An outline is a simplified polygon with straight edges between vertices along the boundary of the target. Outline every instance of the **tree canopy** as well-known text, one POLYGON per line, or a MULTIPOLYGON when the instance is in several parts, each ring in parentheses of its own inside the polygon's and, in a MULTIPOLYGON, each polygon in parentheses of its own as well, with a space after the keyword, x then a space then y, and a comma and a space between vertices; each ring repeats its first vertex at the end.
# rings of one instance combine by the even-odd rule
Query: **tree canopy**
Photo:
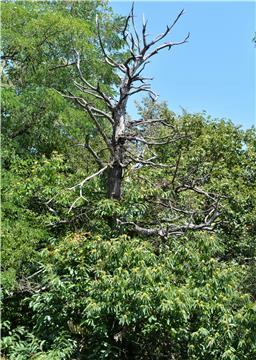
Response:
POLYGON ((76 1, 3 1, 2 6, 2 178, 2 249, 1 260, 2 306, 2 359, 48 359, 211 359, 250 360, 256 357, 255 256, 256 224, 256 128, 245 130, 226 119, 213 119, 205 113, 176 115, 164 102, 158 102, 143 72, 148 60, 164 49, 179 45, 184 46, 189 36, 181 34, 182 40, 170 41, 168 36, 177 21, 182 21, 182 11, 175 15, 163 33, 151 38, 147 35, 147 22, 143 21, 140 31, 134 21, 134 7, 126 18, 114 14, 110 6, 101 0, 92 2, 76 1), (142 91, 148 94, 137 106, 139 119, 132 119, 126 109, 127 98, 142 91))

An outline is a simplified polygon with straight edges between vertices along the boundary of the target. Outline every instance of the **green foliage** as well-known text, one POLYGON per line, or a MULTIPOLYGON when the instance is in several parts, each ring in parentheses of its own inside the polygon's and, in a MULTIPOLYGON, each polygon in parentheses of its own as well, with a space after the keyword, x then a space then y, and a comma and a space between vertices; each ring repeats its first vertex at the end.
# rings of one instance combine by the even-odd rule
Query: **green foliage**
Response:
MULTIPOLYGON (((201 195, 188 190, 180 192, 183 183, 194 185, 203 191, 214 194, 218 194, 222 197, 221 204, 222 220, 216 224, 216 229, 226 249, 225 257, 232 258, 252 258, 255 253, 255 204, 256 195, 255 191, 256 175, 255 161, 256 137, 255 128, 245 131, 235 126, 229 121, 214 119, 204 114, 184 114, 178 117, 168 110, 164 104, 154 106, 146 101, 144 109, 140 107, 141 116, 163 117, 174 129, 173 134, 182 134, 182 138, 163 147, 155 147, 161 161, 177 169, 174 177, 173 172, 163 169, 150 169, 143 167, 134 174, 137 182, 131 182, 129 173, 127 180, 127 191, 130 199, 132 191, 134 203, 146 204, 146 199, 155 200, 158 195, 163 199, 170 199, 173 204, 183 204, 184 208, 191 211, 197 211, 200 221, 204 207, 201 195)), ((162 207, 158 206, 155 201, 151 206, 147 206, 147 211, 142 214, 141 218, 145 220, 145 216, 153 221, 161 217, 163 213, 169 214, 169 208, 166 212, 162 207)), ((151 133, 155 135, 159 133, 159 128, 150 128, 151 133)))
POLYGON ((199 235, 171 241, 164 246, 160 246, 158 256, 153 245, 140 239, 132 239, 125 236, 106 241, 99 237, 93 237, 89 234, 78 233, 69 236, 56 245, 41 253, 44 271, 41 283, 47 289, 31 297, 29 306, 32 312, 34 328, 33 333, 43 342, 45 351, 56 351, 56 339, 66 332, 73 340, 76 348, 80 348, 80 356, 90 359, 121 358, 126 355, 138 359, 159 359, 173 356, 177 359, 203 359, 207 357, 214 359, 249 359, 254 357, 256 352, 254 337, 256 313, 248 295, 243 295, 239 290, 245 268, 235 263, 217 260, 215 256, 220 250, 217 236, 199 235))
MULTIPOLYGON (((95 151, 106 161, 106 149, 98 133, 92 126, 86 113, 64 99, 57 91, 74 91, 73 82, 78 77, 74 66, 64 66, 74 61, 74 48, 80 51, 86 78, 96 84, 98 80, 109 93, 115 94, 118 79, 116 75, 103 61, 95 31, 95 14, 101 17, 104 42, 116 60, 124 55, 119 34, 123 19, 114 15, 105 3, 100 1, 88 2, 49 1, 43 2, 21 1, 17 2, 5 1, 2 5, 2 47, 4 63, 2 101, 2 290, 2 359, 36 360, 81 359, 211 359, 250 360, 256 357, 255 273, 256 159, 256 134, 254 128, 245 131, 226 120, 212 119, 205 114, 184 114, 177 116, 165 105, 146 100, 139 105, 138 111, 142 118, 163 118, 168 126, 139 127, 138 131, 153 138, 159 137, 175 139, 164 146, 155 145, 153 149, 159 161, 170 167, 152 167, 141 164, 128 166, 124 171, 122 201, 106 199, 106 178, 104 174, 85 183, 82 190, 72 187, 99 169, 92 155, 82 144, 93 142, 95 151), (208 203, 199 193, 181 189, 184 184, 192 184, 209 193, 220 195, 221 217, 215 221, 215 232, 187 232, 182 236, 175 235, 166 239, 135 234, 129 223, 157 227, 162 218, 181 226, 189 220, 189 214, 196 212, 198 225, 204 218, 208 203), (160 201, 179 206, 180 212, 162 205, 160 201)), ((135 157, 143 150, 150 159, 152 152, 133 143, 130 150, 135 157)), ((109 132, 108 126, 103 124, 104 131, 109 132)))
MULTIPOLYGON (((248 258, 253 256, 255 233, 253 218, 255 190, 254 151, 255 135, 253 130, 245 132, 236 128, 230 123, 213 121, 200 115, 186 115, 180 118, 173 118, 174 125, 188 131, 193 138, 192 143, 185 139, 178 142, 178 148, 182 153, 179 170, 175 180, 178 184, 185 176, 195 179, 211 174, 203 184, 204 188, 211 191, 219 191, 225 196, 223 208, 224 221, 217 224, 214 234, 188 233, 186 237, 170 239, 163 244, 156 237, 151 240, 119 234, 130 231, 111 224, 113 216, 124 217, 129 221, 154 221, 163 210, 145 200, 160 194, 167 197, 176 195, 166 184, 174 179, 164 169, 154 170, 143 167, 135 171, 131 169, 125 176, 123 202, 105 199, 101 194, 101 179, 96 179, 84 188, 84 199, 74 207, 75 215, 67 212, 76 193, 62 190, 74 184, 83 173, 74 174, 72 162, 66 162, 63 156, 53 152, 50 157, 32 155, 23 159, 11 149, 7 150, 8 169, 3 178, 3 213, 8 218, 4 222, 3 254, 4 266, 4 302, 6 318, 12 320, 10 330, 4 332, 4 353, 8 356, 30 356, 30 352, 36 353, 39 359, 67 359, 81 356, 89 359, 120 358, 130 356, 135 359, 160 359, 166 357, 180 359, 252 359, 255 355, 255 309, 246 290, 254 294, 253 280, 254 266, 248 258), (53 214, 44 204, 57 194, 53 214), (72 223, 79 227, 81 232, 75 232, 72 223), (80 221, 73 223, 74 219, 80 212, 80 221), (21 311, 26 315, 24 320, 19 315, 21 311), (66 216, 66 222, 62 225, 61 220, 66 216), (25 333, 18 336, 20 329, 25 333), (48 224, 58 224, 57 228, 48 224), (222 158, 215 161, 217 155, 222 158), (12 236, 17 239, 14 244, 12 236)), ((183 201, 191 204, 191 208, 202 206, 199 197, 186 191, 183 201)), ((176 147, 170 146, 162 156, 170 156, 165 160, 175 164, 176 147)))
POLYGON ((32 333, 28 333, 24 327, 17 327, 14 332, 10 330, 10 325, 7 320, 3 325, 3 329, 8 331, 8 335, 3 338, 1 342, 1 347, 4 352, 11 355, 7 358, 11 360, 17 359, 20 360, 32 359, 31 358, 38 360, 52 360, 65 359, 70 356, 74 348, 74 344, 67 338, 66 334, 61 334, 58 340, 55 344, 55 349, 47 352, 43 352, 44 341, 41 341, 35 337, 32 333))

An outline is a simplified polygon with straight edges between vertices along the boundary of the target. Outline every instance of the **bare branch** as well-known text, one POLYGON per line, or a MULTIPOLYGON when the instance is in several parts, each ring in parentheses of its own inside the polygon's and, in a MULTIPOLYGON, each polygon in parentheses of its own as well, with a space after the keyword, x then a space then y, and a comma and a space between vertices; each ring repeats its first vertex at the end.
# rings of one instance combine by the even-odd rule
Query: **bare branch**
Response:
POLYGON ((134 88, 135 90, 127 92, 126 96, 130 96, 140 92, 148 92, 150 95, 152 99, 152 100, 156 101, 158 97, 158 94, 157 94, 152 90, 149 88, 148 89, 148 85, 143 85, 139 87, 131 87, 130 89, 134 88))
POLYGON ((100 125, 98 121, 94 115, 89 107, 87 109, 88 113, 94 122, 94 123, 101 135, 105 143, 112 154, 113 154, 113 149, 111 144, 108 138, 103 130, 100 125))
POLYGON ((173 23, 169 26, 167 26, 166 31, 161 34, 156 36, 154 40, 148 45, 151 46, 163 39, 169 32, 170 34, 170 32, 175 25, 178 21, 180 17, 184 14, 184 8, 177 16, 173 23))
MULTIPOLYGON (((75 50, 77 57, 76 63, 79 75, 80 78, 85 85, 90 89, 101 97, 106 102, 107 106, 111 109, 113 108, 113 105, 111 101, 111 98, 101 90, 99 84, 97 86, 94 86, 87 81, 83 76, 80 66, 80 56, 79 52, 75 50)), ((74 83, 81 87, 81 89, 85 90, 87 89, 80 84, 76 82, 74 83)))
POLYGON ((109 166, 109 164, 106 165, 102 168, 100 170, 84 179, 83 181, 77 184, 70 188, 68 189, 71 190, 72 190, 78 187, 81 189, 84 185, 86 182, 95 177, 99 175, 105 171, 109 166))
POLYGON ((88 148, 88 150, 95 159, 98 165, 102 168, 104 167, 104 163, 103 162, 98 155, 93 149, 90 145, 91 144, 88 143, 84 144, 84 146, 87 150, 88 148))
POLYGON ((129 127, 133 127, 140 126, 146 125, 144 126, 155 124, 157 123, 167 127, 173 128, 173 126, 169 124, 164 120, 166 119, 140 119, 142 120, 133 121, 128 124, 129 127))
POLYGON ((89 105, 90 110, 94 113, 98 114, 105 118, 109 120, 109 121, 113 126, 114 122, 111 115, 102 110, 99 109, 89 105))
POLYGON ((31 279, 33 277, 34 277, 39 274, 45 271, 45 269, 46 268, 42 267, 40 269, 31 275, 26 277, 26 280, 31 279))
POLYGON ((119 64, 116 62, 106 53, 101 36, 100 29, 99 20, 97 15, 96 18, 96 23, 98 35, 98 37, 100 45, 102 51, 106 62, 111 66, 117 68, 123 72, 126 73, 126 69, 124 65, 123 64, 119 64))
POLYGON ((45 205, 50 212, 54 214, 54 216, 58 216, 58 215, 57 211, 53 209, 50 205, 50 204, 52 201, 57 195, 57 194, 54 196, 46 202, 45 201, 45 205))
POLYGON ((74 85, 81 91, 86 94, 91 95, 100 100, 102 100, 107 104, 108 108, 112 110, 113 109, 113 105, 111 101, 115 99, 110 99, 110 97, 108 97, 101 91, 89 89, 85 87, 81 84, 74 81, 74 85))
POLYGON ((144 14, 143 13, 142 27, 143 25, 142 30, 142 35, 143 43, 144 47, 147 47, 147 43, 146 39, 147 35, 146 30, 147 32, 147 21, 145 21, 144 16, 144 14))
POLYGON ((86 84, 86 86, 95 91, 97 90, 97 88, 88 82, 84 77, 81 70, 80 65, 80 56, 79 52, 75 50, 77 56, 76 63, 77 68, 79 75, 79 76, 82 81, 82 82, 86 84))
POLYGON ((117 219, 117 223, 118 225, 122 225, 126 226, 126 225, 130 226, 131 225, 133 226, 133 230, 140 234, 148 236, 152 236, 157 235, 161 237, 165 237, 165 232, 163 229, 153 228, 144 228, 140 226, 133 222, 125 222, 119 219, 117 219))
POLYGON ((135 18, 134 13, 134 3, 133 1, 131 12, 131 17, 133 28, 135 34, 136 40, 137 38, 137 43, 135 43, 139 52, 140 52, 140 40, 136 27, 134 19, 135 18))
POLYGON ((194 215, 199 213, 196 211, 191 211, 180 208, 178 208, 172 205, 170 201, 167 202, 169 203, 166 203, 162 201, 156 201, 149 199, 147 199, 147 201, 155 205, 158 205, 168 209, 172 210, 176 212, 179 212, 185 215, 193 216, 194 215))
POLYGON ((124 136, 122 137, 129 141, 134 141, 143 143, 149 145, 163 145, 167 143, 165 142, 160 142, 162 143, 156 142, 151 142, 147 141, 143 138, 135 136, 124 136))
POLYGON ((189 38, 190 34, 188 32, 188 35, 182 40, 178 42, 168 42, 163 44, 156 48, 144 58, 145 62, 147 60, 156 54, 161 50, 165 48, 171 49, 171 47, 179 45, 186 43, 188 38, 189 38))
POLYGON ((74 95, 70 93, 72 95, 67 95, 57 91, 57 92, 63 96, 63 97, 68 98, 73 100, 85 109, 90 116, 99 132, 107 146, 111 153, 113 153, 113 150, 109 140, 101 126, 98 121, 94 113, 95 112, 96 112, 102 115, 110 120, 111 117, 111 123, 112 121, 112 117, 104 112, 96 108, 92 107, 87 103, 85 99, 74 95))
POLYGON ((86 202, 87 200, 83 195, 82 190, 83 190, 81 186, 80 190, 80 194, 79 197, 77 197, 70 207, 68 213, 69 214, 75 206, 76 203, 81 199, 85 200, 86 202))
POLYGON ((177 193, 185 191, 190 190, 206 197, 211 199, 212 200, 216 201, 216 197, 218 199, 220 197, 225 197, 221 195, 216 193, 210 192, 210 193, 205 191, 202 189, 196 186, 193 186, 193 184, 191 185, 183 185, 176 188, 175 190, 177 193))
POLYGON ((158 236, 166 239, 172 235, 184 235, 188 231, 198 231, 202 230, 207 231, 214 231, 214 222, 220 215, 219 211, 215 211, 209 220, 203 223, 199 224, 187 223, 182 225, 168 224, 168 226, 157 228, 145 228, 133 222, 127 222, 117 219, 117 223, 120 225, 125 225, 132 226, 133 230, 138 233, 147 236, 158 236))
POLYGON ((126 34, 128 27, 131 16, 131 11, 128 16, 126 18, 125 25, 123 30, 122 33, 124 41, 126 41, 127 37, 127 32, 126 34))
POLYGON ((75 81, 74 83, 75 87, 76 87, 81 91, 89 95, 91 95, 98 99, 103 100, 104 100, 99 94, 92 90, 86 88, 80 84, 75 81))
MULTIPOLYGON (((82 97, 71 94, 71 95, 62 94, 63 97, 71 99, 76 101, 84 108, 89 112, 89 110, 93 113, 99 114, 100 115, 105 118, 109 120, 112 125, 114 123, 111 115, 102 110, 99 109, 92 106, 83 98, 82 97)), ((59 93, 61 94, 60 91, 59 93)))
POLYGON ((180 137, 172 138, 168 137, 168 140, 164 141, 159 141, 161 142, 155 141, 149 141, 142 137, 134 136, 133 136, 125 135, 127 136, 123 136, 123 138, 129 141, 134 141, 143 143, 149 145, 165 145, 179 140, 184 137, 180 137))
POLYGON ((64 68, 75 65, 76 63, 76 61, 72 61, 74 62, 68 62, 65 64, 60 64, 53 67, 49 68, 49 71, 52 71, 60 68, 64 68))
POLYGON ((153 167, 164 168, 169 168, 169 169, 173 167, 172 165, 164 164, 160 163, 156 163, 151 160, 153 160, 157 158, 157 156, 156 155, 148 159, 137 158, 133 157, 130 153, 129 157, 132 161, 138 164, 148 165, 153 167))
POLYGON ((75 143, 74 146, 79 146, 84 148, 88 150, 95 159, 97 163, 100 167, 101 168, 105 166, 103 162, 99 156, 93 149, 90 145, 88 141, 85 143, 75 143))
MULTIPOLYGON (((146 65, 150 63, 150 61, 144 61, 141 67, 140 66, 140 70, 136 73, 135 73, 133 77, 134 81, 142 81, 147 79, 147 78, 141 78, 140 75, 143 71, 145 69, 146 65)), ((154 79, 152 78, 148 78, 150 80, 154 79)))

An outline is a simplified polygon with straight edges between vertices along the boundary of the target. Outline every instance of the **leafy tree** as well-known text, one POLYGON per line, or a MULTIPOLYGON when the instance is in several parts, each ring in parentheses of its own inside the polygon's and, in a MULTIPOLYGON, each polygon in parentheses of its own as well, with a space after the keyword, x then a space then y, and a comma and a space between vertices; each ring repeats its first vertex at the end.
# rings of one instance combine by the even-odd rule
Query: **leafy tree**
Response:
POLYGON ((4 243, 8 248, 3 256, 10 275, 15 276, 14 269, 18 269, 22 259, 29 259, 32 251, 37 250, 40 242, 45 243, 47 237, 51 236, 43 224, 52 221, 53 213, 48 212, 46 204, 55 190, 60 188, 60 183, 65 184, 65 178, 68 172, 79 174, 86 163, 85 171, 92 171, 93 166, 90 161, 90 155, 77 145, 88 136, 97 136, 91 126, 85 113, 75 108, 56 93, 56 88, 65 90, 76 72, 72 68, 74 61, 74 45, 83 55, 85 72, 90 79, 95 72, 106 87, 114 83, 114 74, 101 66, 101 54, 95 38, 95 14, 99 12, 106 21, 104 29, 110 46, 119 47, 115 33, 109 30, 116 26, 118 30, 119 18, 110 18, 110 11, 106 5, 100 2, 85 3, 55 2, 26 2, 6 2, 2 4, 2 49, 1 58, 3 63, 2 82, 2 139, 3 151, 2 158, 3 170, 3 211, 5 228, 4 243), (11 243, 14 235, 19 241, 19 245, 11 243), (61 173, 54 180, 55 170, 61 173), (29 186, 24 180, 29 181, 34 180, 29 186), (13 253, 14 246, 18 251, 13 253), (40 192, 44 186, 44 193, 40 192))
MULTIPOLYGON (((146 59, 140 57, 141 51, 150 54, 150 42, 146 36, 146 23, 142 23, 141 44, 137 38, 133 10, 126 19, 114 15, 104 2, 29 2, 3 2, 2 58, 4 67, 2 85, 3 152, 2 209, 3 216, 2 277, 2 352, 5 359, 166 359, 252 359, 256 356, 255 339, 255 272, 256 134, 254 128, 245 131, 226 120, 213 119, 205 114, 174 114, 165 103, 158 103, 149 97, 138 105, 139 120, 133 120, 125 113, 127 97, 134 91, 152 90, 143 86, 133 89, 137 71, 143 70, 146 59), (100 116, 110 110, 108 100, 116 110, 115 98, 119 102, 121 114, 112 113, 104 119, 100 116), (123 123, 124 128, 118 135, 118 130, 123 123), (99 122, 100 128, 95 127, 95 119, 99 122)), ((170 32, 169 28, 155 42, 170 32)), ((164 47, 176 45, 168 42, 164 47)))
POLYGON ((2 7, 2 16, 4 25, 2 31, 2 58, 4 67, 3 76, 3 94, 4 98, 3 117, 3 132, 19 144, 19 151, 23 150, 30 151, 32 146, 37 153, 51 154, 53 150, 60 151, 67 141, 71 142, 73 136, 78 143, 88 134, 89 126, 84 112, 79 111, 64 102, 53 89, 63 90, 68 88, 71 81, 76 75, 74 67, 74 47, 80 51, 84 59, 83 70, 89 79, 97 73, 100 81, 106 85, 114 82, 114 73, 102 67, 102 57, 97 46, 95 36, 95 14, 99 11, 106 20, 105 32, 110 46, 116 47, 120 46, 116 40, 115 32, 110 32, 110 26, 118 28, 119 19, 110 20, 106 6, 97 1, 88 4, 63 2, 44 2, 36 3, 24 1, 14 4, 10 2, 4 3, 2 7), (50 138, 47 134, 53 134, 50 138))

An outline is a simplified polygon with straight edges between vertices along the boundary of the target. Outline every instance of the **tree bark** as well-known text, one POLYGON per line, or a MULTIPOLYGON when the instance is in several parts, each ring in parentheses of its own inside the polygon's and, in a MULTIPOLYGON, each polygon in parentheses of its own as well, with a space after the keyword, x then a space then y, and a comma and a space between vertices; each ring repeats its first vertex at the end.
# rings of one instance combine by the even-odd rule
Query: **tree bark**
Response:
POLYGON ((113 166, 109 169, 108 174, 108 187, 107 194, 108 198, 113 199, 120 200, 121 198, 121 192, 122 178, 122 174, 123 170, 121 165, 117 162, 113 164, 113 166))
MULTIPOLYGON (((123 99, 125 100, 120 101, 119 105, 114 109, 113 113, 114 125, 111 143, 113 150, 112 161, 112 165, 109 169, 108 174, 108 185, 107 183, 108 189, 107 194, 108 198, 119 200, 121 199, 122 192, 121 191, 122 183, 123 169, 122 164, 123 166, 124 152, 124 145, 123 138, 125 130, 125 119, 127 99, 123 99)), ((126 86, 122 86, 121 94, 125 94, 127 90, 126 86)))

